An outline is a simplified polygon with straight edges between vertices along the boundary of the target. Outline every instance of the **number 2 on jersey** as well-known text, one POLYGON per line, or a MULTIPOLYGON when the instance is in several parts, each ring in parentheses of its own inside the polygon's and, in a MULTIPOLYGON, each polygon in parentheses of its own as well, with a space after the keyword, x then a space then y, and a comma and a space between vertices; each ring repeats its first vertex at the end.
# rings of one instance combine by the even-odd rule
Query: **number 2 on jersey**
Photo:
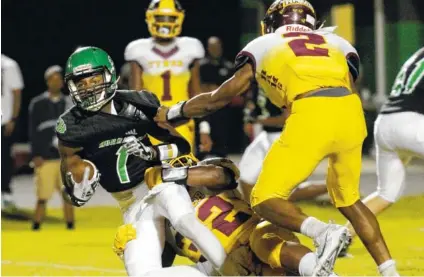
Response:
POLYGON ((171 91, 170 92, 171 78, 171 71, 169 70, 167 71, 166 71, 161 75, 163 82, 163 94, 161 100, 162 101, 168 101, 172 100, 171 91))
POLYGON ((322 45, 327 44, 323 36, 317 34, 309 33, 292 32, 290 33, 283 34, 284 37, 308 37, 306 38, 301 38, 292 40, 288 44, 294 53, 297 57, 304 56, 314 56, 329 57, 329 49, 322 47, 317 47, 317 45, 322 45), (314 45, 313 49, 308 48, 306 44, 314 45))

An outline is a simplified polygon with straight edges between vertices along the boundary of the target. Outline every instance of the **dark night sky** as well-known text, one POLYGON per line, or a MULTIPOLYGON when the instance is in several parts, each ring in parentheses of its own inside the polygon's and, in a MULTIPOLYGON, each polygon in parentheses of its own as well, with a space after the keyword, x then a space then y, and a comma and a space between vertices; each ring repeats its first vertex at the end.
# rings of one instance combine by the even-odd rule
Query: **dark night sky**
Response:
MULTIPOLYGON (((149 36, 144 20, 145 10, 150 1, 145 0, 79 0, 69 1, 45 0, 30 1, 2 0, 2 52, 14 59, 19 63, 23 74, 25 85, 21 116, 20 139, 26 139, 25 126, 27 106, 31 98, 45 90, 43 75, 46 68, 54 64, 64 65, 67 58, 78 45, 94 45, 104 49, 111 55, 118 69, 124 62, 123 52, 129 42, 135 39, 149 36)), ((210 1, 188 0, 179 0, 186 12, 182 35, 193 36, 205 42, 210 35, 217 35, 224 40, 225 54, 229 59, 233 59, 239 48, 240 31, 238 22, 239 14, 238 0, 218 0, 210 1)))

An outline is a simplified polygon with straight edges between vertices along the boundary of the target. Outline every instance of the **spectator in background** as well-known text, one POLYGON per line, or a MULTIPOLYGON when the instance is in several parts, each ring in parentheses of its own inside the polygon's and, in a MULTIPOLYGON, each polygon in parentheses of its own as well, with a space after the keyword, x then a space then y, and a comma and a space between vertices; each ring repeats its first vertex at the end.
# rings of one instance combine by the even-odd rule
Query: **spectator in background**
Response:
POLYGON ((13 161, 11 155, 11 148, 13 144, 13 136, 20 111, 21 107, 21 92, 24 87, 22 75, 19 66, 16 61, 2 54, 1 61, 1 103, 2 117, 1 140, 1 154, 2 164, 1 181, 2 203, 2 209, 14 209, 15 207, 10 186, 11 178, 13 174, 13 161))
MULTIPOLYGON (((228 148, 230 137, 232 134, 231 123, 232 119, 231 112, 231 108, 226 107, 204 118, 202 122, 199 123, 200 152, 207 153, 207 156, 216 156, 225 157, 228 153, 229 149, 228 148)), ((216 37, 211 37, 208 39, 207 52, 207 56, 200 61, 200 75, 202 91, 211 91, 217 88, 226 80, 230 77, 233 72, 233 64, 222 57, 223 50, 221 40, 216 37)))
MULTIPOLYGON (((67 108, 67 101, 61 90, 63 86, 62 70, 60 66, 55 65, 48 68, 45 73, 44 77, 48 88, 46 92, 32 99, 29 106, 29 137, 32 154, 32 163, 35 169, 35 182, 37 190, 37 200, 32 229, 35 230, 40 230, 40 225, 45 215, 46 207, 46 203, 51 197, 56 189, 62 192, 62 182, 60 172, 60 162, 58 148, 58 140, 55 134, 55 128, 57 119, 67 108)), ((64 199, 64 215, 68 229, 74 229, 74 215, 73 206, 64 199)))

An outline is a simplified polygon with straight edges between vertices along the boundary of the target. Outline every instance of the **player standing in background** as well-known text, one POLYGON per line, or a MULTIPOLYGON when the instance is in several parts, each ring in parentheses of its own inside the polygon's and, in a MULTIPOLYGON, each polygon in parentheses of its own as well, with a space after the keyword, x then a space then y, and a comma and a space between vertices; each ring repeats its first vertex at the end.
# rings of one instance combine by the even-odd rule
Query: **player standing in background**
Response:
MULTIPOLYGON (((259 124, 262 130, 249 145, 244 152, 239 165, 240 169, 239 189, 244 199, 249 203, 251 191, 255 185, 262 168, 263 161, 271 146, 280 136, 286 119, 288 115, 287 109, 282 109, 272 104, 266 96, 261 88, 255 82, 251 87, 247 102, 244 111, 245 130, 253 130, 252 124, 259 124)), ((328 196, 325 181, 315 182, 309 182, 307 181, 300 184, 293 192, 288 200, 292 201, 311 200, 321 196, 323 201, 328 196)))
POLYGON ((1 185, 1 191, 2 195, 1 204, 1 209, 15 209, 15 204, 12 196, 12 192, 10 186, 14 168, 13 164, 14 164, 11 154, 11 150, 14 140, 14 133, 21 107, 21 92, 24 87, 22 75, 19 66, 17 62, 3 54, 1 56, 1 113, 2 111, 1 120, 1 158, 2 162, 1 185))
POLYGON ((316 14, 311 4, 305 0, 276 0, 269 8, 263 22, 263 35, 249 43, 236 57, 236 74, 215 91, 201 94, 191 99, 168 108, 162 107, 155 118, 159 123, 172 122, 193 117, 200 117, 224 107, 236 96, 241 94, 249 88, 252 80, 256 79, 270 100, 279 107, 289 107, 290 113, 280 139, 273 144, 265 159, 261 173, 251 195, 252 208, 262 217, 275 224, 306 235, 314 239, 318 246, 319 262, 327 272, 332 270, 336 257, 349 240, 349 233, 346 227, 334 224, 328 224, 305 214, 288 199, 292 191, 311 174, 320 161, 328 156, 329 162, 327 178, 327 188, 334 204, 351 223, 376 263, 381 274, 385 276, 398 276, 396 265, 390 254, 380 230, 379 224, 374 214, 360 201, 359 186, 361 167, 361 153, 363 140, 366 136, 366 127, 360 98, 355 92, 354 83, 359 71, 359 57, 355 49, 345 40, 332 32, 334 28, 329 28, 316 30, 316 14))
MULTIPOLYGON (((405 62, 397 76, 387 102, 382 108, 378 117, 375 123, 375 131, 377 172, 378 182, 377 191, 366 197, 363 201, 374 214, 379 214, 398 200, 401 195, 405 185, 406 167, 413 157, 424 159, 424 48, 421 48, 405 62)), ((348 224, 351 230, 352 225, 348 224)))
MULTIPOLYGON (((31 147, 32 161, 35 173, 35 184, 37 188, 37 201, 34 214, 32 230, 39 230, 44 219, 46 211, 47 202, 52 196, 55 190, 62 192, 63 188, 60 172, 60 162, 58 148, 58 139, 55 133, 55 128, 56 122, 60 115, 63 114, 68 107, 66 97, 61 92, 63 85, 62 68, 57 65, 47 68, 44 75, 48 90, 32 99, 29 106, 29 130, 28 134, 31 147)), ((74 212, 73 207, 64 197, 63 206, 64 216, 68 229, 74 229, 74 212)))
MULTIPOLYGON (((199 139, 201 147, 211 145, 210 149, 199 149, 202 154, 206 154, 202 157, 227 157, 229 150, 230 138, 234 133, 231 124, 235 117, 231 107, 226 107, 215 113, 209 115, 199 120, 199 139), (212 138, 212 141, 207 141, 212 138)), ((200 61, 200 75, 202 91, 211 91, 219 87, 222 82, 229 78, 232 74, 233 69, 233 63, 227 60, 223 56, 223 48, 222 41, 218 37, 212 36, 207 40, 207 56, 200 61)), ((199 152, 196 156, 200 157, 199 152)))
MULTIPOLYGON (((201 42, 197 39, 190 37, 178 37, 181 32, 185 14, 180 3, 176 0, 152 0, 146 12, 146 20, 149 31, 152 37, 147 39, 139 39, 129 43, 125 50, 125 60, 131 64, 130 89, 138 90, 145 89, 154 93, 163 105, 172 105, 187 100, 201 91, 199 72, 199 59, 204 57, 205 51, 201 42)), ((193 150, 195 128, 194 121, 191 120, 187 123, 177 128, 177 130, 191 145, 193 150)), ((154 140, 152 144, 157 144, 154 140)))

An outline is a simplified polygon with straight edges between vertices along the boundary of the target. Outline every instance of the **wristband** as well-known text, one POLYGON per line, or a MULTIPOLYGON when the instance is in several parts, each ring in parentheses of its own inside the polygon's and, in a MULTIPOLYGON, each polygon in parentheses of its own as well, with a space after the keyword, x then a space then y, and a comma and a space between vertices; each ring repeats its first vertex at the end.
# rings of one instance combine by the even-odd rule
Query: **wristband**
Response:
POLYGON ((209 134, 211 133, 211 129, 210 124, 206 121, 202 121, 199 125, 199 130, 200 134, 209 134))
POLYGON ((167 121, 171 122, 174 121, 183 120, 181 119, 186 119, 183 114, 183 108, 186 102, 187 101, 181 101, 174 105, 170 107, 170 108, 167 113, 166 118, 167 116, 167 121))
POLYGON ((161 177, 164 182, 174 182, 181 185, 185 185, 188 177, 188 167, 181 167, 177 168, 169 167, 165 167, 167 168, 162 168, 161 173, 161 177))
POLYGON ((177 157, 179 152, 176 144, 167 144, 165 145, 160 145, 156 146, 157 152, 157 159, 159 159, 161 161, 173 159, 177 157))

